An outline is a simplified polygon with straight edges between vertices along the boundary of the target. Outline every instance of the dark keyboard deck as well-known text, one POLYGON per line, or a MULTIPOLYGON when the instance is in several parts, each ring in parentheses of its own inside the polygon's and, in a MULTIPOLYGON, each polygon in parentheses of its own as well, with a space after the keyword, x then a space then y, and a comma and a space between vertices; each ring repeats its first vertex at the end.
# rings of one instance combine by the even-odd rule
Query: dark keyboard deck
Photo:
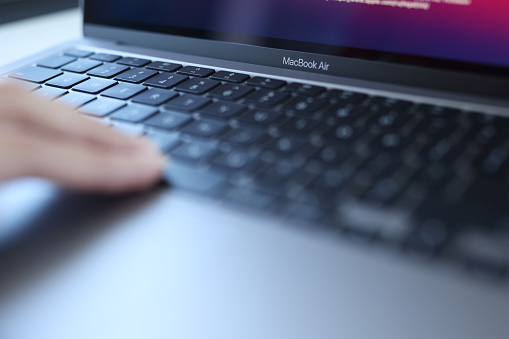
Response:
POLYGON ((356 240, 379 242, 400 248, 401 252, 419 260, 443 259, 452 261, 480 277, 498 279, 508 277, 509 248, 509 119, 453 109, 317 86, 209 68, 78 50, 71 50, 10 74, 11 78, 21 80, 36 93, 69 105, 90 116, 106 119, 119 128, 136 125, 164 151, 172 156, 173 165, 165 177, 171 186, 192 191, 231 203, 276 214, 300 224, 344 234, 356 240))

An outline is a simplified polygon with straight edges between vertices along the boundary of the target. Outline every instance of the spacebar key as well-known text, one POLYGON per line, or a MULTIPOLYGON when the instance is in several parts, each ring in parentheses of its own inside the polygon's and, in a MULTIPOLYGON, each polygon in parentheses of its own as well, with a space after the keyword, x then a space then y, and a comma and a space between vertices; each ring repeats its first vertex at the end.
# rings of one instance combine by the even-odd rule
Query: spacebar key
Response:
POLYGON ((199 193, 207 193, 212 191, 221 185, 225 180, 223 177, 214 175, 209 173, 205 173, 197 170, 193 167, 187 166, 173 161, 165 173, 164 178, 169 185, 178 189, 190 190, 199 193))

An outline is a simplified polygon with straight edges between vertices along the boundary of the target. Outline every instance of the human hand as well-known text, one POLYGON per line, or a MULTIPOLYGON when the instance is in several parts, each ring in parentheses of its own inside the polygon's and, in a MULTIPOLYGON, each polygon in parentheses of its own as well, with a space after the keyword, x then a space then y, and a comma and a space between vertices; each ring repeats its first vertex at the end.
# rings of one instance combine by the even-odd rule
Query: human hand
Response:
POLYGON ((26 92, 23 88, 6 83, 0 85, 0 182, 17 177, 32 176, 45 177, 53 180, 67 188, 88 191, 110 192, 115 193, 146 188, 154 184, 160 177, 166 162, 164 158, 153 145, 146 140, 130 138, 89 119, 84 118, 66 107, 26 92))

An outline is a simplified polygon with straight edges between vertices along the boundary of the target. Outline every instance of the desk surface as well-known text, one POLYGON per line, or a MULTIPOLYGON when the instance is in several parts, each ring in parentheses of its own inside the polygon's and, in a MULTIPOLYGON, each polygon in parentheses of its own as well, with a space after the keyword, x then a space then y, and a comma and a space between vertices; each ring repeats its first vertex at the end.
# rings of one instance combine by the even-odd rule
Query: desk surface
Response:
POLYGON ((79 9, 72 9, 55 13, 18 21, 12 23, 0 25, 0 42, 2 45, 0 56, 0 66, 7 64, 16 60, 47 48, 69 40, 76 39, 82 36, 82 24, 81 13, 79 9))

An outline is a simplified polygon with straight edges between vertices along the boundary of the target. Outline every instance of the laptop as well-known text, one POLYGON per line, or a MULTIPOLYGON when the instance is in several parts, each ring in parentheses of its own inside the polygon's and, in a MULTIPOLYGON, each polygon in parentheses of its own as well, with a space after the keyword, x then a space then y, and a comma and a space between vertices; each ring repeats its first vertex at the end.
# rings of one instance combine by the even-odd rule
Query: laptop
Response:
POLYGON ((1 339, 120 338, 333 338, 378 339, 481 338, 500 339, 509 337, 509 178, 509 35, 508 6, 502 1, 384 1, 274 0, 270 1, 86 0, 82 2, 84 14, 84 38, 57 46, 0 69, 0 74, 25 86, 31 92, 73 107, 77 113, 129 134, 150 137, 173 160, 162 184, 147 193, 118 197, 90 195, 64 191, 50 182, 34 178, 4 184, 0 191, 2 234, 0 250, 0 335, 1 339))

